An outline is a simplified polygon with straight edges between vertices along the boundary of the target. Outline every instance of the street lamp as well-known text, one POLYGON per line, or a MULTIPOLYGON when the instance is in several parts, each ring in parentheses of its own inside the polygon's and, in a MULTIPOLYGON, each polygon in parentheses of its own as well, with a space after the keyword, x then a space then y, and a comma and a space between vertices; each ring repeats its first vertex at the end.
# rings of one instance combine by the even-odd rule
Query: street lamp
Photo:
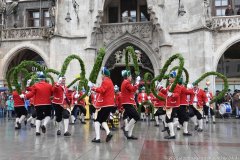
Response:
POLYGON ((178 16, 181 15, 179 16, 183 16, 186 12, 184 8, 184 6, 185 5, 181 4, 181 0, 179 0, 178 14, 178 16))
POLYGON ((69 22, 72 20, 70 16, 69 7, 69 0, 68 3, 68 11, 65 19, 68 23, 69 22))

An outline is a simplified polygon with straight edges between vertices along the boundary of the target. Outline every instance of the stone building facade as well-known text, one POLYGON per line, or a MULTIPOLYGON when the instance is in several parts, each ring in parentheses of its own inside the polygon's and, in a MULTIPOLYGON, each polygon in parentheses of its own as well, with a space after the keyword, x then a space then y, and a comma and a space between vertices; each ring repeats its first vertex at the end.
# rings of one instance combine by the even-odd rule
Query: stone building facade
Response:
MULTIPOLYGON (((8 70, 15 65, 19 64, 23 60, 34 60, 50 68, 60 70, 62 64, 65 58, 71 54, 77 54, 84 60, 86 68, 87 78, 92 68, 97 54, 97 50, 101 47, 106 47, 106 55, 104 59, 103 64, 111 69, 113 77, 121 77, 120 76, 120 70, 124 68, 124 48, 130 44, 134 47, 138 56, 139 65, 143 72, 148 71, 158 76, 159 70, 168 58, 175 53, 181 53, 185 59, 185 66, 188 70, 190 75, 190 81, 194 81, 202 74, 209 71, 220 71, 226 74, 226 72, 219 64, 223 56, 231 46, 237 44, 240 40, 240 16, 215 16, 219 9, 214 0, 147 0, 32 0, 0 0, 1 31, 0 48, 0 78, 1 84, 5 84, 5 77, 8 70)), ((67 72, 68 82, 74 79, 79 73, 80 69, 77 62, 72 62, 67 72)), ((212 89, 221 89, 222 82, 211 75, 210 79, 212 89)), ((240 73, 240 69, 233 76, 229 77, 229 81, 234 85, 234 88, 240 84, 239 77, 240 73)), ((118 78, 113 81, 119 85, 118 78)))

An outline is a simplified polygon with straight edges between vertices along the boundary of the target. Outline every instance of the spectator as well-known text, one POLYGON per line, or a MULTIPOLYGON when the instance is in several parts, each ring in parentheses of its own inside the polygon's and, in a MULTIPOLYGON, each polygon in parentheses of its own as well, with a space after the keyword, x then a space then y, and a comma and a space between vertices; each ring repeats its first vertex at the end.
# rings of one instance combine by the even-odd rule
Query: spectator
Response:
POLYGON ((12 113, 14 109, 14 104, 13 97, 11 96, 9 96, 7 102, 6 101, 7 111, 8 119, 12 119, 12 113))
POLYGON ((233 94, 233 108, 237 109, 236 110, 236 118, 239 118, 239 109, 240 105, 239 107, 240 101, 239 97, 240 99, 240 94, 238 90, 235 90, 233 94))
POLYGON ((240 7, 237 12, 237 15, 240 15, 240 7))
POLYGON ((231 5, 228 5, 228 7, 225 11, 225 16, 230 16, 234 15, 234 10, 233 10, 231 5))

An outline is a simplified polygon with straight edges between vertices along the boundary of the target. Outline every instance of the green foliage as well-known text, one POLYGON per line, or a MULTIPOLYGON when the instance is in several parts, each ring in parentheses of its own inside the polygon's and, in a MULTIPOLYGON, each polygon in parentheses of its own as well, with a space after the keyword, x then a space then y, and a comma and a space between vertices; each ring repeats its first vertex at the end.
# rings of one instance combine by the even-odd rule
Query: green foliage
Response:
POLYGON ((23 61, 16 67, 15 68, 13 72, 13 83, 16 87, 17 92, 20 94, 21 92, 21 88, 18 84, 18 75, 21 71, 25 73, 26 76, 29 73, 26 69, 26 68, 32 66, 30 67, 34 66, 33 67, 37 68, 38 71, 42 71, 45 75, 46 74, 42 66, 37 63, 33 61, 23 61))
POLYGON ((179 66, 178 70, 177 75, 174 82, 173 83, 169 91, 172 92, 173 92, 178 82, 178 81, 182 74, 184 64, 184 60, 182 56, 180 55, 182 54, 176 54, 172 56, 165 62, 165 63, 162 69, 161 70, 160 75, 154 78, 151 83, 151 88, 152 92, 154 95, 154 96, 160 100, 166 100, 164 99, 166 98, 159 96, 155 90, 155 81, 162 81, 162 79, 164 78, 166 71, 167 73, 168 68, 175 59, 179 59, 179 66))
POLYGON ((210 104, 211 104, 223 98, 225 94, 228 90, 228 82, 226 76, 223 75, 217 72, 211 71, 213 72, 209 72, 205 73, 199 78, 194 82, 192 83, 197 84, 207 77, 211 75, 215 75, 222 79, 223 79, 224 83, 224 89, 218 94, 219 95, 215 97, 211 100, 210 104))
POLYGON ((47 68, 45 71, 47 73, 52 73, 56 75, 60 75, 60 72, 56 70, 47 68))
POLYGON ((89 77, 89 81, 93 82, 91 83, 96 83, 97 78, 102 65, 103 59, 105 55, 105 48, 100 48, 95 62, 92 70, 89 77))
POLYGON ((84 63, 80 57, 76 55, 71 55, 67 57, 64 62, 62 66, 60 76, 64 76, 66 73, 68 66, 72 60, 77 59, 79 62, 81 70, 80 77, 86 78, 85 77, 85 67, 84 63))
POLYGON ((144 74, 144 75, 145 90, 146 90, 147 95, 149 95, 151 91, 150 88, 150 83, 153 78, 153 75, 151 73, 147 72, 144 74))
POLYGON ((75 79, 66 87, 69 88, 77 82, 78 81, 82 79, 79 77, 75 79))
POLYGON ((10 92, 11 94, 12 92, 12 86, 11 82, 12 84, 11 80, 13 75, 13 70, 14 72, 15 67, 11 68, 7 73, 6 78, 8 86, 8 88, 10 92))
POLYGON ((129 58, 129 53, 130 53, 133 60, 134 66, 134 68, 136 76, 140 75, 140 71, 138 63, 136 54, 135 53, 134 48, 132 46, 128 46, 127 48, 126 46, 125 58, 126 70, 130 70, 128 56, 129 58))

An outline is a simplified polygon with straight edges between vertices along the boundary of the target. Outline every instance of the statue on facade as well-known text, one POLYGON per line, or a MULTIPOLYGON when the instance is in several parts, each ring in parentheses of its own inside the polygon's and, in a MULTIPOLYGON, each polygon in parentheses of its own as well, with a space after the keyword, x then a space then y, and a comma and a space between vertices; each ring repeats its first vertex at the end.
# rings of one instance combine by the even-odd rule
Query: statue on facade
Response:
POLYGON ((204 0, 204 10, 203 14, 205 19, 205 25, 210 28, 212 25, 212 21, 210 11, 210 4, 209 0, 204 0))
POLYGON ((53 27, 55 26, 55 13, 56 11, 55 0, 51 0, 50 3, 49 12, 51 24, 52 28, 53 27))
POLYGON ((79 18, 78 14, 79 10, 79 4, 75 1, 77 0, 72 0, 72 4, 73 4, 74 11, 77 17, 77 21, 79 22, 79 18))
POLYGON ((122 52, 121 51, 117 51, 115 54, 115 63, 121 63, 122 59, 122 52))

